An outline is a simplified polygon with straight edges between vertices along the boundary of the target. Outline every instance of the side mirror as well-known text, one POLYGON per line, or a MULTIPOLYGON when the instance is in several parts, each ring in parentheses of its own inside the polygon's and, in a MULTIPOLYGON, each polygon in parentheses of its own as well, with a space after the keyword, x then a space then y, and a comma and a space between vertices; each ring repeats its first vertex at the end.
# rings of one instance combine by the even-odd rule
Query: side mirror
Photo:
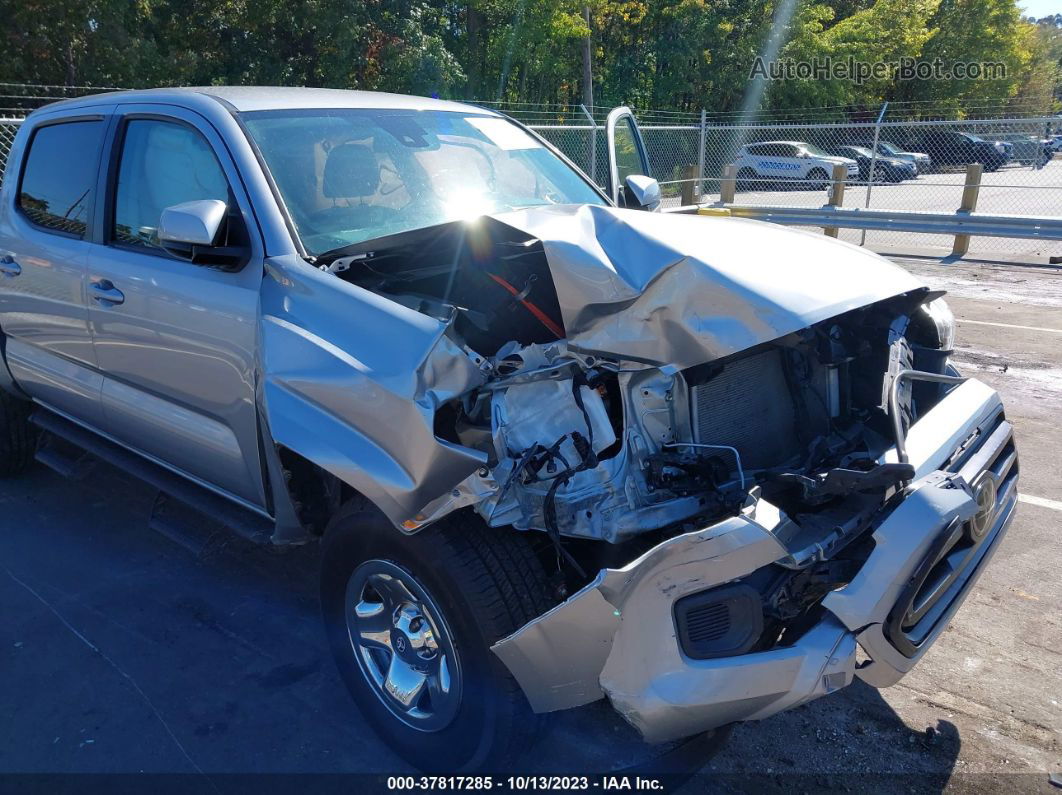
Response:
POLYGON ((246 261, 247 251, 245 247, 219 244, 218 238, 229 211, 226 202, 214 199, 192 201, 168 207, 162 211, 157 232, 159 245, 172 255, 199 265, 207 265, 229 269, 238 268, 246 261))
POLYGON ((625 205, 630 208, 654 211, 659 207, 661 200, 661 191, 657 179, 642 175, 629 175, 625 182, 625 205))
POLYGON ((161 244, 175 243, 187 246, 210 246, 214 244, 227 211, 227 204, 217 199, 191 201, 165 208, 162 212, 157 233, 161 244))

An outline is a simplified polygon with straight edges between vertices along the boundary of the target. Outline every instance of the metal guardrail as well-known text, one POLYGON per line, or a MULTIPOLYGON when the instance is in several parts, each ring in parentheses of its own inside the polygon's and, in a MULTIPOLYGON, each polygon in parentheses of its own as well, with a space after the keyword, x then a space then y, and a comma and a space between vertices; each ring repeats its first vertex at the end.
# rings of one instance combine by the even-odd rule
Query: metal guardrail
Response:
POLYGON ((710 205, 688 205, 668 208, 664 211, 708 215, 721 215, 773 222, 785 225, 822 227, 826 235, 837 237, 839 229, 863 229, 864 238, 868 231, 947 236, 955 237, 951 256, 958 257, 967 255, 972 237, 982 237, 1052 241, 1062 241, 1062 217, 985 213, 976 212, 983 170, 980 164, 969 164, 966 170, 966 179, 959 207, 952 213, 894 209, 876 209, 844 206, 846 180, 844 167, 839 165, 834 167, 825 205, 810 207, 758 204, 745 204, 737 202, 735 166, 726 166, 720 185, 720 200, 710 205))
MULTIPOLYGON (((790 225, 889 231, 923 234, 984 236, 1062 241, 1062 218, 1034 218, 1021 216, 958 212, 952 213, 935 213, 826 206, 816 208, 734 205, 699 208, 709 215, 719 214, 790 225)), ((674 210, 690 212, 692 208, 687 207, 674 210)))

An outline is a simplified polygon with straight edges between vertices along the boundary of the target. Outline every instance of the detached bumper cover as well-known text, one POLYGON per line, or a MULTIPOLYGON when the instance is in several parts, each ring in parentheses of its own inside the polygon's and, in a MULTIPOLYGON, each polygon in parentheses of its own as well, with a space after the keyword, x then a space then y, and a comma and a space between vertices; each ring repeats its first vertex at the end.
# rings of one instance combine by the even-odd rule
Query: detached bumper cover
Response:
POLYGON ((683 596, 741 578, 763 566, 785 559, 789 553, 774 534, 781 521, 778 511, 763 500, 739 516, 662 543, 621 569, 607 569, 571 599, 496 644, 494 650, 520 683, 536 712, 579 706, 607 695, 616 709, 652 743, 686 736, 734 721, 760 719, 845 687, 857 676, 877 687, 892 685, 911 669, 944 629, 999 544, 1015 513, 1017 469, 1010 426, 1002 417, 998 394, 972 379, 957 387, 911 429, 906 441, 917 480, 873 533, 875 548, 852 582, 825 598, 822 620, 791 646, 731 657, 694 661, 681 653, 672 616, 672 604, 683 596), (855 659, 857 643, 870 658, 857 671, 855 659))

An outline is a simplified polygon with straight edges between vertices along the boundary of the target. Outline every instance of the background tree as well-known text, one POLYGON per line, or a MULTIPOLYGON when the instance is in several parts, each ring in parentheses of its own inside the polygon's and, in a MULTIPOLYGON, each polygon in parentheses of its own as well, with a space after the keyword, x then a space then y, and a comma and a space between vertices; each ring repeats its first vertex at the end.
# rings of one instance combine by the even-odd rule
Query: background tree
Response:
POLYGON ((982 105, 1005 103, 1047 111, 1062 96, 1062 15, 1023 21, 1016 0, 465 0, 188 0, 0 0, 1 81, 19 83, 137 87, 174 84, 277 84, 381 89, 449 97, 576 105, 583 95, 583 50, 589 36, 596 104, 711 111, 848 106, 876 107, 884 100, 919 102, 964 113, 982 105), (994 80, 893 81, 789 80, 757 86, 748 80, 752 64, 770 42, 781 46, 780 57, 807 61, 826 56, 868 62, 905 58, 1002 62, 1007 77, 994 80))

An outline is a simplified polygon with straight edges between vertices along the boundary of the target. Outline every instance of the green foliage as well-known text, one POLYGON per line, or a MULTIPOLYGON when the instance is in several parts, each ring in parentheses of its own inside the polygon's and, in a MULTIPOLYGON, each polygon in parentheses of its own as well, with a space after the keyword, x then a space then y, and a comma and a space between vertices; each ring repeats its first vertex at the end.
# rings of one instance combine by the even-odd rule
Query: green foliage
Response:
POLYGON ((1006 77, 994 80, 978 80, 912 81, 898 85, 897 95, 904 99, 930 101, 939 106, 950 106, 959 110, 1011 98, 1016 94, 1023 74, 1030 66, 1031 54, 1019 11, 1014 0, 942 0, 929 23, 935 31, 922 49, 921 58, 931 61, 939 57, 944 62, 996 62, 1006 65, 1006 77))
MULTIPOLYGON (((941 0, 877 0, 837 22, 834 9, 820 2, 806 2, 800 6, 792 24, 790 42, 782 49, 781 56, 798 61, 809 61, 829 55, 833 60, 869 64, 879 62, 898 63, 905 58, 918 58, 935 31, 929 20, 941 0)), ((773 82, 768 96, 770 105, 777 108, 832 107, 863 104, 876 106, 888 95, 893 85, 892 79, 874 79, 870 81, 797 79, 773 82)))
POLYGON ((754 60, 772 40, 780 45, 779 57, 805 61, 827 56, 870 63, 905 58, 1000 62, 1008 68, 1006 77, 998 80, 906 81, 785 80, 768 83, 762 105, 771 109, 858 105, 874 108, 884 100, 922 101, 959 110, 1001 100, 1046 107, 1059 95, 1062 81, 1062 16, 1024 21, 1014 0, 759 0, 364 0, 0 0, 1 81, 49 84, 141 86, 209 83, 309 85, 386 90, 451 97, 576 104, 581 100, 583 44, 590 36, 596 103, 711 111, 735 109, 760 102, 748 79, 754 60))

